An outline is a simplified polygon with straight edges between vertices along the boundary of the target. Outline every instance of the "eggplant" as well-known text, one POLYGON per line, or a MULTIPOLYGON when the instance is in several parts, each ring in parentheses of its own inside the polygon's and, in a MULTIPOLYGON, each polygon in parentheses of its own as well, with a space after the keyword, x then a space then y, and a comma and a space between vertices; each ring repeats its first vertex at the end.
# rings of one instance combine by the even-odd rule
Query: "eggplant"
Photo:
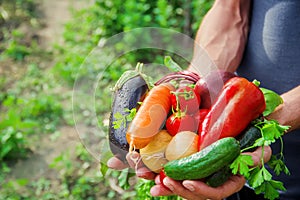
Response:
POLYGON ((129 111, 135 108, 137 108, 138 104, 143 98, 149 89, 149 84, 145 75, 141 73, 142 68, 142 64, 139 62, 135 70, 131 70, 124 72, 117 82, 113 90, 113 101, 109 121, 109 140, 110 148, 113 154, 118 158, 124 162, 126 162, 126 156, 129 150, 129 145, 126 139, 126 134, 130 121, 128 121, 126 117, 130 114, 129 111), (118 126, 115 125, 118 124, 118 126))

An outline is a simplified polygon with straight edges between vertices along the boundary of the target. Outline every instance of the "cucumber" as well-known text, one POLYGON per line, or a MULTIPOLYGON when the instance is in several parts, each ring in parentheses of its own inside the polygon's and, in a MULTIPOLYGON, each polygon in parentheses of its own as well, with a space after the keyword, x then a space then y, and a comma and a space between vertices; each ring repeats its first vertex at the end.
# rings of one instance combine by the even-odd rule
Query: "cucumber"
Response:
MULTIPOLYGON (((253 145, 257 139, 261 138, 261 134, 260 129, 254 126, 250 126, 244 131, 238 139, 240 144, 240 149, 244 149, 249 147, 253 145)), ((228 165, 216 172, 210 176, 206 179, 206 183, 212 187, 217 187, 225 183, 232 174, 229 165, 228 165)), ((256 148, 252 148, 248 150, 246 151, 254 151, 255 149, 256 148)))
POLYGON ((215 172, 230 164, 240 153, 240 147, 239 143, 235 138, 231 137, 226 137, 215 142, 198 152, 187 157, 180 159, 171 161, 167 163, 164 167, 165 174, 169 177, 175 180, 188 180, 199 179, 207 177, 211 175, 215 172))
POLYGON ((221 185, 227 181, 230 176, 232 176, 232 172, 230 168, 230 165, 227 165, 220 170, 211 175, 212 176, 207 177, 206 182, 209 186, 213 187, 217 187, 221 185))
MULTIPOLYGON (((239 140, 240 144, 240 148, 243 149, 250 147, 254 144, 256 140, 262 137, 260 129, 254 126, 251 126, 247 128, 241 136, 239 140)), ((254 151, 255 149, 256 148, 252 148, 248 150, 246 151, 254 151)))

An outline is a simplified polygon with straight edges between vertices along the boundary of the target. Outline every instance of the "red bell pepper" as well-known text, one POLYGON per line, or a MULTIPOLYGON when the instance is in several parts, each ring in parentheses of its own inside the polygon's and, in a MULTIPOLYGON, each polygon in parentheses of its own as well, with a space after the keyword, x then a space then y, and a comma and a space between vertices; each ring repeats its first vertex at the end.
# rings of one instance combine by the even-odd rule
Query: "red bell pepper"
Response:
POLYGON ((221 91, 217 99, 206 116, 201 126, 201 130, 199 140, 199 151, 219 139, 226 137, 235 137, 239 134, 248 126, 250 122, 258 117, 262 114, 265 109, 266 105, 263 93, 254 83, 250 82, 246 79, 241 77, 234 77, 227 81, 221 91))

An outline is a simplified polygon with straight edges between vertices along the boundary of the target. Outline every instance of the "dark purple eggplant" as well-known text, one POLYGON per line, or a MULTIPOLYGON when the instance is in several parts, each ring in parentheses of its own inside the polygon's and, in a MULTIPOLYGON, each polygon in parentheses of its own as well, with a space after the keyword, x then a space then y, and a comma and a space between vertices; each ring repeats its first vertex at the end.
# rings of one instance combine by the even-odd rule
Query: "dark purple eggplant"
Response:
POLYGON ((137 108, 138 104, 145 95, 149 89, 149 87, 146 80, 145 75, 141 73, 141 68, 142 64, 138 63, 136 70, 130 70, 125 72, 120 78, 116 84, 113 91, 114 92, 113 99, 112 107, 109 122, 109 134, 110 148, 113 154, 121 160, 126 162, 126 155, 129 149, 129 145, 126 139, 126 134, 130 121, 128 121, 126 117, 130 114, 129 111, 135 108, 137 108), (121 115, 124 118, 120 118, 121 115), (118 126, 115 125, 118 124, 118 126))

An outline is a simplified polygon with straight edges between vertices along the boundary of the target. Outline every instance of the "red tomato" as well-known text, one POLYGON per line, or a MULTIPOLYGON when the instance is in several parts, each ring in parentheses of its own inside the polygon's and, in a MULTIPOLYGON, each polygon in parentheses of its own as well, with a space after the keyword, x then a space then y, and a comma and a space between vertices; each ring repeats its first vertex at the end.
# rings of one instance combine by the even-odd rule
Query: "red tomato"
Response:
POLYGON ((169 116, 166 122, 166 128, 170 135, 174 136, 175 135, 179 132, 184 131, 189 131, 196 132, 197 130, 197 125, 195 121, 195 118, 190 115, 182 113, 177 113, 173 113, 170 117, 169 116))
POLYGON ((163 180, 166 176, 166 174, 165 174, 163 169, 162 169, 159 174, 160 182, 162 185, 164 187, 169 190, 168 187, 165 186, 163 182, 163 180))
POLYGON ((173 94, 172 92, 171 98, 172 106, 173 110, 178 111, 179 108, 181 110, 179 111, 185 112, 188 114, 192 114, 197 112, 199 108, 200 102, 201 104, 200 94, 196 93, 192 87, 188 86, 181 86, 181 87, 177 89, 173 94))

